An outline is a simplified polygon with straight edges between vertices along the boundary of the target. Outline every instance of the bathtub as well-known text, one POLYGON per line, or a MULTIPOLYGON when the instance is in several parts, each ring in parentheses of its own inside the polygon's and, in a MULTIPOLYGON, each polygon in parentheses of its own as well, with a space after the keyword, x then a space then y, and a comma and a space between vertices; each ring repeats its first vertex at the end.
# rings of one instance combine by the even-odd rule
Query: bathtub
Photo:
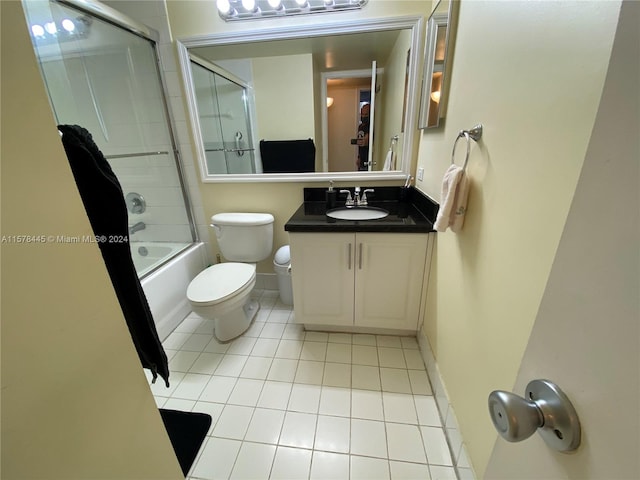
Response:
POLYGON ((152 312, 160 340, 164 341, 169 335, 192 310, 186 296, 186 290, 191 280, 208 265, 206 249, 203 243, 185 244, 142 242, 131 242, 132 256, 141 280, 141 284, 152 312), (165 259, 168 254, 177 254, 174 258, 159 266, 165 259))
POLYGON ((139 277, 143 278, 169 258, 174 257, 192 244, 186 243, 152 242, 131 242, 130 244, 133 261, 139 277))

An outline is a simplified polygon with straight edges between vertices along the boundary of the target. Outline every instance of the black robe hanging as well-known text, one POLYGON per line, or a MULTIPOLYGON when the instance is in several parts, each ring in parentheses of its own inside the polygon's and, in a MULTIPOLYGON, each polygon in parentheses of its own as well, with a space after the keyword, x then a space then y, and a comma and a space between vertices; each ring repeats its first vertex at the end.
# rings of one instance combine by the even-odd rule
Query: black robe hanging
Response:
POLYGON ((76 183, 106 266, 136 349, 143 367, 152 371, 154 383, 158 374, 165 380, 165 384, 169 387, 169 372, 167 358, 158 336, 153 317, 133 263, 129 243, 128 217, 126 204, 122 189, 118 180, 106 159, 94 142, 90 133, 82 127, 75 125, 61 125, 57 127, 62 134, 62 140, 76 183))

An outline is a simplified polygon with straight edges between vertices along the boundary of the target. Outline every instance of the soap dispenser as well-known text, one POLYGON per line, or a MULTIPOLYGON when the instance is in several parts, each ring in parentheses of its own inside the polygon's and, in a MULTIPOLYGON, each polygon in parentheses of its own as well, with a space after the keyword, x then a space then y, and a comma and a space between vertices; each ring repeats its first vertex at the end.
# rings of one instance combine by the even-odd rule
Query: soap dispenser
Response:
POLYGON ((337 203, 337 192, 338 191, 334 190, 333 185, 334 181, 330 180, 329 184, 329 189, 325 192, 326 200, 326 206, 327 210, 330 209, 335 208, 337 203))

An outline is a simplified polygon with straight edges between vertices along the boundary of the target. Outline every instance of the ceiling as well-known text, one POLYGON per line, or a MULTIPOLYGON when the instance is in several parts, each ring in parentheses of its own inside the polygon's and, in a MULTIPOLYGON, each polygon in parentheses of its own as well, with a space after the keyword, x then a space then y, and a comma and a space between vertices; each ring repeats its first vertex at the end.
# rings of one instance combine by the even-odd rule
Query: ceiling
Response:
POLYGON ((316 67, 321 71, 329 71, 370 69, 372 60, 376 60, 380 66, 384 66, 387 61, 401 30, 384 31, 326 36, 298 39, 266 41, 220 46, 190 48, 189 52, 213 63, 220 60, 250 58, 299 54, 312 54, 316 67))

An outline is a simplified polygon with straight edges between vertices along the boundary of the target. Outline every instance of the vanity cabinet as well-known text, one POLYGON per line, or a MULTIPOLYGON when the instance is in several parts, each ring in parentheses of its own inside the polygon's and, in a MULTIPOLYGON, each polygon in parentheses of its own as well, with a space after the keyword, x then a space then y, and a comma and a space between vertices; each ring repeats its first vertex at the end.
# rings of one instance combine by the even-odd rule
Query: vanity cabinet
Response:
POLYGON ((402 233, 290 233, 295 322, 310 325, 341 327, 359 327, 416 331, 418 325, 428 249, 428 234, 402 233))

